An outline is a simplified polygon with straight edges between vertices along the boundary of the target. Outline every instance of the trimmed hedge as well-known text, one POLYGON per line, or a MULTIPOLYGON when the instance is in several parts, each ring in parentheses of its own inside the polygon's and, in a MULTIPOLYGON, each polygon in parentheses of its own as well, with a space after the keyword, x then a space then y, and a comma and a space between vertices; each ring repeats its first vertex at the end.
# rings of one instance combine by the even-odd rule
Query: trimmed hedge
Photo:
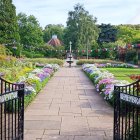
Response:
POLYGON ((76 64, 79 65, 88 64, 101 63, 99 64, 111 63, 116 64, 120 64, 123 62, 117 61, 106 59, 87 59, 89 60, 85 59, 81 59, 79 60, 78 60, 76 64))
POLYGON ((52 58, 53 59, 47 58, 36 58, 30 59, 28 58, 23 60, 26 62, 31 62, 35 64, 37 63, 44 64, 57 64, 61 66, 64 64, 64 61, 60 59, 52 58))

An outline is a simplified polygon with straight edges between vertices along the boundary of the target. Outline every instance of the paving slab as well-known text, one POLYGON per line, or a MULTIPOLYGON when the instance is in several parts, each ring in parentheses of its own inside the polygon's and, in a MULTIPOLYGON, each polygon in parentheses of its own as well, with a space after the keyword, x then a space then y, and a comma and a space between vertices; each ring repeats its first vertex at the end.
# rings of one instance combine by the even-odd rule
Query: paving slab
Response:
POLYGON ((97 93, 92 83, 84 73, 80 67, 72 66, 70 69, 66 63, 64 67, 63 67, 57 72, 54 75, 47 84, 40 92, 37 96, 35 100, 29 105, 25 112, 25 140, 113 140, 113 110, 108 103, 106 103, 102 96, 97 93))

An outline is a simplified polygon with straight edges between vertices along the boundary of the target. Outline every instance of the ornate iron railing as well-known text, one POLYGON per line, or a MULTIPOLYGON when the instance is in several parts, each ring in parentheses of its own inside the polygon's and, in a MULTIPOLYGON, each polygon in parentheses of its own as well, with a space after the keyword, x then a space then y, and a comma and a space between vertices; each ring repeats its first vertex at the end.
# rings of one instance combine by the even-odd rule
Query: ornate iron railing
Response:
POLYGON ((0 140, 23 140, 24 134, 24 84, 15 84, 8 82, 5 80, 1 78, 0 79, 0 140))
POLYGON ((137 81, 129 85, 123 86, 115 86, 114 89, 114 140, 140 140, 140 80, 137 81))

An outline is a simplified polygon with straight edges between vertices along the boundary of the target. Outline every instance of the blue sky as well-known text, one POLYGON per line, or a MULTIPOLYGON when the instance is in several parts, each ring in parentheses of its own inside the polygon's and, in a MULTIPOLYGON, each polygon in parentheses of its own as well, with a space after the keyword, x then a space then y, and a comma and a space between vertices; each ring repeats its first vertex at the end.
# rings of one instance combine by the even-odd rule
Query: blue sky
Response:
POLYGON ((78 3, 83 4, 85 8, 85 10, 89 11, 89 13, 95 17, 97 17, 98 22, 96 23, 109 23, 114 25, 121 24, 140 24, 140 0, 13 0, 13 4, 17 7, 16 8, 17 13, 22 12, 28 15, 34 15, 38 20, 40 24, 43 28, 47 25, 50 24, 63 24, 65 27, 68 16, 68 12, 74 10, 74 5, 78 3))

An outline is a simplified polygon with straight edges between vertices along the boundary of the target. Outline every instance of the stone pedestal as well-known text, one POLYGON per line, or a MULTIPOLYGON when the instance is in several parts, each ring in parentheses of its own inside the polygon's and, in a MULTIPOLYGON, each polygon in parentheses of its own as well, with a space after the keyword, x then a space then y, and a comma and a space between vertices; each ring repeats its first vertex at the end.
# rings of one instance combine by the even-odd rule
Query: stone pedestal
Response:
POLYGON ((69 54, 68 58, 67 58, 66 62, 69 63, 69 67, 71 67, 71 65, 73 62, 72 58, 72 54, 69 54))

